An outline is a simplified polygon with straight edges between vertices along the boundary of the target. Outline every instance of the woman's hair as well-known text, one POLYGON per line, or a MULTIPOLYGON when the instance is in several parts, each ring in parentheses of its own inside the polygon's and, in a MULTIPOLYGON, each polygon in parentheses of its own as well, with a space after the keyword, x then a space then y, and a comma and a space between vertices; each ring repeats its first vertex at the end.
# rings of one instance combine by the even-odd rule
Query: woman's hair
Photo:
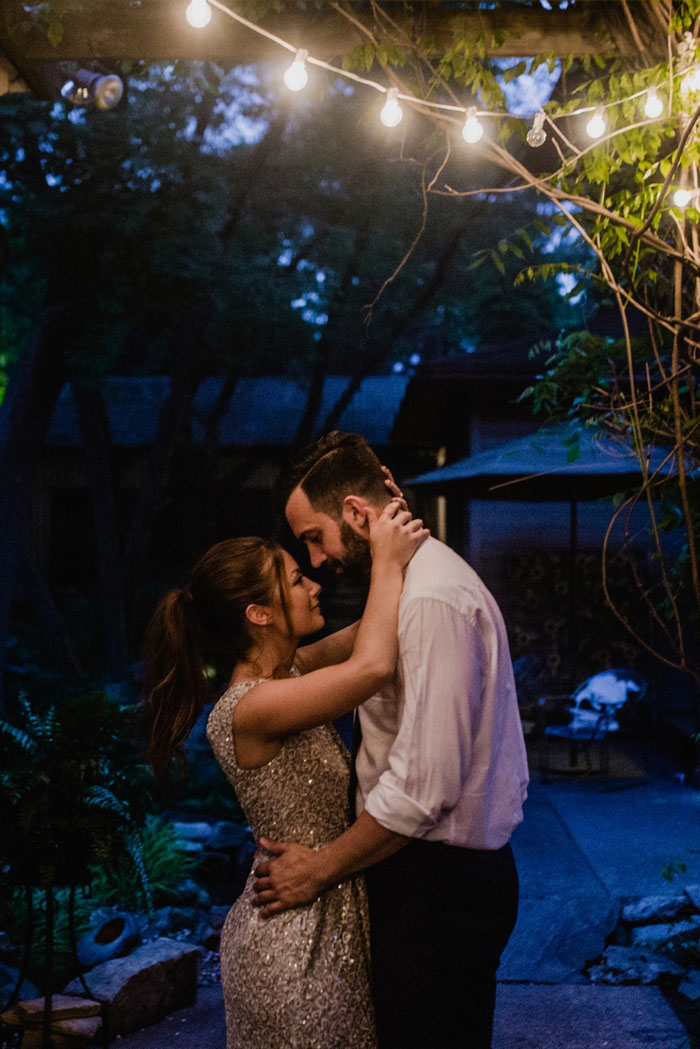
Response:
POLYGON ((291 634, 282 551, 276 543, 255 536, 222 541, 211 548, 194 564, 187 587, 169 591, 159 603, 147 628, 144 659, 144 687, 149 760, 159 778, 166 779, 175 755, 185 764, 183 744, 208 698, 205 655, 224 656, 231 667, 244 658, 253 643, 245 613, 249 604, 272 604, 276 591, 280 596, 284 615, 291 634))

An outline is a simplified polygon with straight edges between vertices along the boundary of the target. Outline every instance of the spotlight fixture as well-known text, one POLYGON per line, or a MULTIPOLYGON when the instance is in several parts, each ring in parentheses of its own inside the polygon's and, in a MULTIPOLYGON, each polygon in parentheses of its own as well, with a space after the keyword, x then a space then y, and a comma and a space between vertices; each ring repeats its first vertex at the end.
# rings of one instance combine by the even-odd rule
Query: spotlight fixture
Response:
POLYGON ((63 98, 74 106, 83 107, 91 106, 103 111, 113 110, 120 102, 124 93, 124 84, 121 78, 115 74, 104 75, 93 71, 79 69, 70 75, 61 88, 60 93, 63 98))

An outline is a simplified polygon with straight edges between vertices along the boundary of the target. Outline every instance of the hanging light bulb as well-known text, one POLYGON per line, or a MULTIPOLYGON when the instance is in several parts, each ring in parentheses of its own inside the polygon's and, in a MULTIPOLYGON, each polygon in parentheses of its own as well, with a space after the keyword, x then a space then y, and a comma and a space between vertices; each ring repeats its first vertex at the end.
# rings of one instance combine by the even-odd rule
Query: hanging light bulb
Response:
POLYGON ((398 93, 398 88, 390 88, 387 92, 387 99, 385 104, 380 113, 381 122, 387 127, 395 127, 402 121, 403 113, 397 99, 398 93))
POLYGON ((688 71, 681 81, 680 87, 682 92, 686 94, 697 93, 700 89, 700 70, 697 66, 688 71))
POLYGON ((543 127, 545 117, 544 113, 540 112, 535 114, 532 127, 527 133, 526 138, 527 144, 534 148, 540 147, 546 142, 547 135, 543 127))
POLYGON ((190 25, 195 28, 203 28, 207 26, 211 20, 212 14, 211 8, 207 0, 191 0, 186 10, 186 18, 190 25))
POLYGON ((588 135, 592 138, 599 138, 605 134, 606 126, 603 107, 598 107, 593 116, 589 121, 586 128, 588 135))
POLYGON ((663 101, 658 95, 655 87, 651 87, 648 91, 644 109, 646 116, 652 119, 658 117, 662 114, 664 107, 663 101))
POLYGON ((284 82, 288 89, 292 91, 300 91, 305 87, 308 81, 308 74, 306 69, 305 62, 308 56, 308 51, 302 49, 298 49, 293 63, 289 66, 284 75, 284 82))
POLYGON ((462 135, 465 141, 472 144, 476 143, 482 138, 484 130, 482 125, 477 117, 477 111, 476 107, 469 107, 466 111, 466 120, 462 131, 462 135))
POLYGON ((686 208, 693 198, 693 193, 687 189, 677 189, 673 196, 673 201, 674 205, 680 208, 686 208))

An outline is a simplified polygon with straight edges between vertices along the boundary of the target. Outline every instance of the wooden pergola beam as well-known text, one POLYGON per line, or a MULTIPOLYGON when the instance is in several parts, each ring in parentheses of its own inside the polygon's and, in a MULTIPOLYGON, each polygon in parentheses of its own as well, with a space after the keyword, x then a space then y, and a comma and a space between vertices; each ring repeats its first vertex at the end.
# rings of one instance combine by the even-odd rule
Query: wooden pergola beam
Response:
MULTIPOLYGON (((124 60, 165 61, 180 59, 199 59, 241 64, 279 58, 281 48, 215 10, 209 27, 197 31, 187 24, 184 14, 186 0, 152 0, 132 9, 115 6, 113 15, 105 19, 102 7, 92 22, 85 14, 64 17, 62 41, 53 46, 44 33, 19 31, 20 20, 27 20, 19 0, 4 0, 0 17, 0 51, 11 41, 13 59, 20 68, 65 61, 124 60)), ((665 36, 651 9, 658 0, 627 0, 634 14, 634 31, 617 0, 586 0, 566 9, 520 8, 455 10, 454 5, 444 6, 438 1, 417 6, 414 14, 402 3, 396 3, 395 20, 410 31, 434 40, 439 48, 446 48, 457 34, 475 40, 482 35, 493 55, 522 57, 545 52, 578 56, 609 51, 629 60, 639 59, 641 38, 647 57, 658 61, 666 57, 665 36), (503 46, 491 47, 495 34, 503 34, 503 46)), ((264 27, 295 46, 306 48, 315 57, 332 61, 364 39, 356 28, 333 10, 306 10, 266 16, 264 27)), ((362 6, 353 8, 362 20, 362 6)))

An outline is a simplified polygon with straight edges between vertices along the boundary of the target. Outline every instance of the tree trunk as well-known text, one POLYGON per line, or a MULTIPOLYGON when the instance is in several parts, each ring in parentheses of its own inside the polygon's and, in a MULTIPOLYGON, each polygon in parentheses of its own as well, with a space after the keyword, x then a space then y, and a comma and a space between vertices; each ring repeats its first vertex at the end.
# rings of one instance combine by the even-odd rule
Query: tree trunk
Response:
POLYGON ((77 657, 63 619, 55 604, 49 586, 40 571, 23 552, 20 558, 19 574, 22 590, 34 613, 37 626, 41 629, 42 643, 48 658, 55 667, 70 678, 75 679, 82 677, 82 668, 77 657))
POLYGON ((118 517, 111 465, 111 444, 108 419, 102 392, 94 386, 89 387, 75 377, 70 381, 79 422, 87 469, 95 534, 99 592, 107 670, 114 679, 122 677, 128 658, 126 626, 118 517))
POLYGON ((161 507, 175 449, 190 414, 196 392, 204 376, 202 360, 193 349, 202 342, 203 317, 199 316, 181 333, 174 366, 170 379, 170 389, 161 413, 155 438, 150 448, 139 492, 132 516, 122 561, 122 572, 127 622, 132 622, 138 586, 141 580, 156 517, 161 507))
MULTIPOLYGON (((0 492, 3 535, 0 547, 0 658, 3 654, 10 630, 12 607, 23 550, 29 494, 33 485, 45 431, 52 416, 56 401, 66 377, 62 350, 62 313, 58 310, 48 317, 25 346, 12 370, 5 399, 0 409, 0 492)), ((2 678, 0 674, 0 710, 3 706, 2 678)))

